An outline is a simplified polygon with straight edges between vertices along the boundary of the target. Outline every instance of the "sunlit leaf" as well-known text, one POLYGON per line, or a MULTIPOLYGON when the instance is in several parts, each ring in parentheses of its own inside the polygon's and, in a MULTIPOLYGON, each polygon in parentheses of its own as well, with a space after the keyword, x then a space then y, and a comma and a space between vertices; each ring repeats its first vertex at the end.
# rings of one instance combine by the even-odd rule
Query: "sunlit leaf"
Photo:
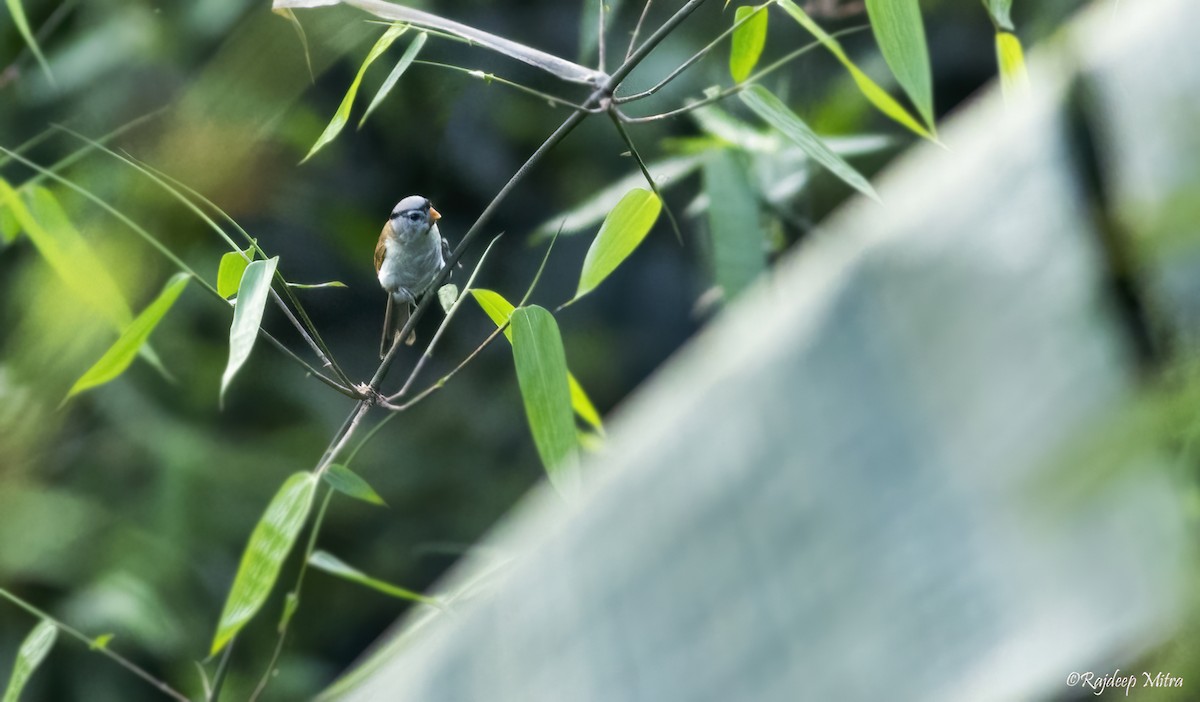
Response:
POLYGON ((369 116, 390 92, 398 81, 411 65, 427 40, 429 34, 422 32, 414 38, 375 95, 360 121, 358 125, 360 129, 369 116))
POLYGON ((316 569, 394 597, 438 607, 442 606, 440 602, 434 598, 373 578, 352 567, 325 551, 315 551, 308 559, 309 565, 316 569))
MULTIPOLYGON (((408 25, 399 24, 390 26, 371 49, 363 62, 332 119, 310 150, 301 162, 303 163, 310 159, 317 151, 337 137, 349 119, 352 106, 363 77, 367 69, 379 56, 383 54, 398 37, 408 30, 408 25)), ((277 2, 276 7, 281 7, 277 2)))
POLYGON ((35 670, 44 659, 52 647, 57 637, 57 626, 46 620, 41 620, 28 634, 19 647, 3 698, 3 702, 18 702, 22 691, 35 670))
POLYGON ((845 182, 876 201, 880 201, 878 195, 868 181, 851 166, 827 146, 800 117, 790 110, 776 97, 761 86, 755 85, 738 95, 749 108, 800 147, 813 159, 827 168, 845 182))
POLYGON ((553 483, 557 480, 559 471, 565 469, 574 456, 577 443, 567 378, 567 365, 561 337, 556 321, 548 311, 538 305, 515 309, 511 316, 513 356, 526 414, 539 456, 553 483))
POLYGON ((983 4, 987 8, 992 19, 998 28, 1011 32, 1015 29, 1011 19, 1011 10, 1012 0, 982 0, 983 4))
POLYGON ((599 85, 607 78, 606 74, 487 32, 420 10, 379 0, 274 0, 273 8, 305 8, 343 4, 361 9, 383 19, 440 31, 466 39, 470 42, 532 65, 568 81, 595 85, 599 85))
POLYGON ((712 259, 716 283, 723 289, 725 301, 732 300, 764 270, 766 265, 765 234, 760 223, 757 201, 747 173, 733 150, 721 150, 710 156, 704 167, 704 186, 709 199, 709 226, 712 248, 712 259))
POLYGON ((253 248, 238 252, 228 252, 222 255, 219 265, 216 286, 219 294, 227 299, 237 293, 243 275, 250 262, 247 257, 253 258, 253 248))
POLYGON ((1001 82, 1002 91, 1006 99, 1013 99, 1027 94, 1030 89, 1030 84, 1020 40, 1013 33, 1001 31, 996 34, 996 50, 1001 82))
POLYGON ((259 334, 261 323, 271 284, 278 262, 278 256, 270 259, 254 261, 247 266, 238 289, 238 295, 230 331, 230 350, 228 362, 223 374, 220 392, 221 403, 227 389, 235 375, 248 358, 259 334))
MULTIPOLYGON (((498 327, 508 323, 514 308, 503 296, 491 290, 486 289, 472 288, 470 291, 481 308, 498 327)), ((601 417, 581 385, 569 371, 567 375, 572 408, 578 416, 602 434, 604 430, 601 417)), ((511 343, 513 331, 511 326, 504 330, 504 334, 511 343)))
POLYGON ((183 291, 191 276, 186 273, 178 273, 170 279, 160 295, 137 316, 122 332, 120 336, 98 361, 94 364, 74 383, 67 396, 67 398, 115 379, 129 367, 158 324, 170 309, 183 291))
POLYGON ((901 105, 851 61, 839 42, 827 33, 815 22, 792 0, 777 0, 779 5, 786 11, 804 28, 822 43, 843 65, 849 73, 862 94, 885 115, 922 137, 934 140, 935 136, 918 121, 901 105))
POLYGON ((56 81, 31 29, 24 11, 21 0, 5 0, 14 24, 22 38, 30 49, 50 83, 55 86, 56 81))
POLYGON ((95 637, 89 642, 89 650, 102 650, 106 649, 108 645, 115 637, 115 635, 111 633, 107 633, 95 637))
POLYGON ((328 282, 312 284, 306 284, 290 282, 287 283, 288 287, 295 289, 305 290, 335 288, 349 288, 345 283, 338 281, 328 281, 328 282))
POLYGON ((12 243, 20 235, 20 226, 12 207, 0 201, 0 242, 6 245, 12 243))
POLYGON ((219 620, 211 647, 211 653, 216 654, 255 616, 269 595, 276 581, 279 571, 310 511, 316 486, 316 476, 307 472, 298 472, 288 478, 275 495, 251 534, 219 620))
POLYGON ((928 127, 932 128, 934 123, 932 79, 926 39, 918 0, 867 0, 866 4, 872 29, 885 60, 901 86, 907 93, 928 127))
POLYGON ((341 464, 331 464, 323 475, 323 479, 335 490, 355 499, 381 506, 386 506, 385 502, 371 486, 360 476, 341 464))
POLYGON ((650 191, 636 188, 629 191, 606 217, 596 237, 589 248, 584 261, 575 298, 581 297, 594 289, 634 251, 655 224, 662 208, 662 201, 650 191))
POLYGON ((735 23, 740 22, 746 17, 750 17, 734 31, 731 42, 731 49, 729 67, 734 82, 740 82, 749 77, 764 50, 768 28, 768 14, 765 8, 743 6, 736 9, 735 23))

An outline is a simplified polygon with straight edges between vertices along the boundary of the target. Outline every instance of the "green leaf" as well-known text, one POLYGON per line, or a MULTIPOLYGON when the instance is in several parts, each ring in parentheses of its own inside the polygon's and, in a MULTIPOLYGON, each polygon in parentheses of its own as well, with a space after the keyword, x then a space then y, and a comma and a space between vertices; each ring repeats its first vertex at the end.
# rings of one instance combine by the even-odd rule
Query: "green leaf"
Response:
POLYGON ((312 289, 337 288, 349 288, 345 283, 338 281, 329 281, 324 283, 312 284, 305 284, 289 282, 287 283, 288 287, 295 289, 309 290, 312 289))
POLYGON ((1031 90, 1022 47, 1020 40, 1013 33, 1001 31, 996 34, 996 50, 1001 82, 1002 92, 1006 99, 1013 99, 1027 94, 1031 90))
POLYGON ((255 616, 269 595, 276 581, 279 571, 310 511, 316 486, 316 476, 307 472, 298 472, 288 478, 273 498, 251 534, 218 623, 211 648, 211 654, 216 654, 255 616))
POLYGON ((109 643, 115 638, 115 634, 107 633, 94 637, 89 643, 89 650, 103 650, 107 649, 109 643))
POLYGON ((323 479, 335 490, 353 498, 381 506, 386 506, 385 502, 371 486, 361 477, 342 464, 331 464, 323 475, 323 479))
POLYGON ((48 190, 39 186, 28 191, 28 208, 15 189, 0 178, 0 206, 7 206, 22 229, 43 258, 64 284, 85 304, 105 319, 116 329, 122 329, 132 320, 132 314, 116 283, 108 273, 105 265, 95 254, 72 224, 54 195, 48 190))
POLYGON ((606 217, 595 239, 590 246, 585 258, 575 299, 579 298, 593 290, 626 259, 641 242, 657 220, 662 207, 662 201, 650 191, 636 188, 629 191, 606 217))
MULTIPOLYGON (((472 288, 470 291, 481 308, 498 327, 507 324, 515 307, 502 296, 492 290, 472 288)), ((570 393, 572 409, 582 419, 597 430, 600 434, 604 433, 601 417, 583 388, 574 376, 569 371, 567 376, 570 393)), ((513 331, 511 326, 504 330, 504 334, 511 344, 513 331)))
POLYGON ((21 229, 15 213, 12 207, 4 203, 0 202, 0 242, 6 245, 12 243, 19 236, 21 229))
POLYGON ((722 288, 726 302, 732 300, 766 268, 765 233, 760 223, 757 199, 745 168, 732 150, 721 150, 711 155, 704 167, 704 182, 709 201, 709 227, 712 244, 712 257, 716 283, 722 288))
POLYGON ((186 273, 178 273, 170 279, 158 297, 149 305, 124 329, 119 337, 100 359, 87 370, 74 384, 68 393, 68 398, 84 391, 111 381, 123 373, 133 361, 156 327, 173 305, 188 283, 190 275, 186 273))
POLYGON ((765 7, 742 6, 737 8, 735 16, 735 24, 749 16, 750 18, 735 29, 731 42, 731 50, 729 66, 731 75, 734 81, 739 83, 748 78, 756 65, 765 47, 768 28, 768 14, 765 7))
POLYGON ((988 10, 992 20, 998 29, 1002 29, 1011 32, 1015 29, 1011 19, 1011 10, 1012 0, 982 0, 983 4, 988 10))
POLYGON ((240 252, 235 251, 224 253, 220 261, 217 277, 217 290, 220 295, 227 299, 237 293, 243 275, 253 256, 253 247, 240 252))
POLYGON ((56 85, 56 81, 29 25, 20 0, 5 0, 16 28, 34 56, 51 85, 56 85))
POLYGON ((308 562, 311 567, 397 598, 421 603, 441 608, 441 604, 437 599, 373 578, 350 566, 334 556, 324 551, 316 551, 310 555, 308 562))
POLYGON ((33 628, 20 645, 2 702, 18 702, 22 691, 35 670, 50 651, 57 637, 57 627, 49 621, 43 619, 33 628))
POLYGON ((845 182, 880 203, 879 197, 868 181, 851 166, 827 146, 800 117, 790 110, 776 97, 761 86, 755 85, 740 93, 739 97, 750 109, 800 147, 813 159, 828 169, 845 182))
POLYGON ((918 0, 867 0, 866 5, 872 29, 886 62, 930 129, 934 128, 932 77, 925 34, 918 0))
POLYGON ((885 115, 922 137, 932 140, 936 140, 935 136, 915 119, 894 99, 851 61, 838 41, 823 30, 792 0, 777 0, 779 5, 829 50, 840 61, 850 74, 862 94, 885 115))
POLYGON ((546 310, 537 305, 515 309, 511 317, 513 355, 519 384, 528 420, 537 450, 553 483, 574 456, 577 442, 567 377, 567 365, 560 333, 554 317, 546 310))
POLYGON ((312 157, 317 151, 337 137, 349 119, 352 106, 363 77, 369 66, 390 47, 394 40, 407 31, 409 25, 399 24, 392 24, 374 45, 361 65, 357 74, 330 122, 304 158, 300 163, 304 163, 312 157))
POLYGON ((222 378, 219 400, 223 403, 224 394, 235 375, 248 358, 258 336, 265 306, 279 258, 274 257, 270 259, 254 261, 247 266, 238 289, 238 295, 230 331, 230 352, 228 362, 222 378))
POLYGON ((306 63, 311 80, 315 81, 310 52, 306 34, 302 25, 291 9, 282 8, 272 10, 277 14, 285 18, 292 26, 296 32, 302 47, 306 63))
POLYGON ((439 288, 437 292, 439 303, 445 313, 449 313, 457 301, 459 296, 459 290, 457 286, 451 283, 447 283, 439 288))
POLYGON ((369 116, 390 92, 398 81, 411 65, 428 39, 428 33, 422 32, 414 38, 375 95, 360 121, 358 126, 361 128, 369 116))

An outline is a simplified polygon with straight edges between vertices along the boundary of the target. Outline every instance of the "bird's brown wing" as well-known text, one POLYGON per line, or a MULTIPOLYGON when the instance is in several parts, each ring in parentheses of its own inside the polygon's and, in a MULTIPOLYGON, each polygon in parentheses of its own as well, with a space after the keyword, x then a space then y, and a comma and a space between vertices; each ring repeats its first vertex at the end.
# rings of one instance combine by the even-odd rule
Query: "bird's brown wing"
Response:
POLYGON ((383 230, 382 230, 374 252, 374 264, 377 275, 384 260, 386 252, 386 239, 388 232, 389 223, 385 223, 383 230))

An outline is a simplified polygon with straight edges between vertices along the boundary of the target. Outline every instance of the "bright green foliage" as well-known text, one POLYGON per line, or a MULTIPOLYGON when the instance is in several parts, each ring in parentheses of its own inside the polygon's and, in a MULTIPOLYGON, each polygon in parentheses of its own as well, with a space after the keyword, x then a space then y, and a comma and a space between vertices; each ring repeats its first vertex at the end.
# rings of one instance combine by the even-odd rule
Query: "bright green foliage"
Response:
POLYGON ((879 202, 879 197, 868 181, 851 166, 827 146, 800 117, 790 110, 776 97, 764 88, 755 85, 738 95, 749 108, 799 146, 813 159, 827 168, 845 182, 869 197, 879 202))
POLYGON ((983 4, 987 8, 992 19, 997 28, 1011 32, 1015 29, 1011 19, 1011 10, 1012 0, 982 0, 983 4))
POLYGON ((393 597, 438 607, 442 606, 436 599, 415 592, 371 577, 352 567, 327 552, 321 551, 316 551, 308 558, 308 563, 311 567, 388 595, 393 597))
POLYGON ((22 38, 30 49, 51 84, 55 84, 55 79, 30 27, 22 5, 21 0, 6 0, 7 7, 15 25, 22 38))
POLYGON ((352 106, 363 77, 370 64, 386 51, 394 41, 408 29, 408 25, 398 24, 392 24, 374 45, 361 65, 355 78, 330 122, 304 158, 301 163, 310 159, 317 151, 337 137, 349 119, 352 106))
POLYGON ((249 248, 241 252, 234 251, 223 254, 219 264, 216 287, 219 294, 227 299, 237 293, 243 275, 253 255, 253 248, 249 248))
POLYGON ((228 387, 235 375, 248 358, 257 339, 272 280, 278 263, 278 256, 267 260, 253 261, 247 266, 238 289, 238 296, 230 332, 230 350, 228 362, 222 378, 220 393, 221 403, 228 387))
POLYGON ((109 643, 115 638, 115 634, 110 633, 106 633, 93 638, 89 644, 89 650, 102 650, 106 649, 109 643))
POLYGON ((12 207, 0 202, 0 244, 8 244, 13 242, 20 233, 20 227, 12 207))
POLYGON ((605 219, 585 258, 575 299, 579 298, 593 290, 626 259, 641 242, 656 222, 662 207, 662 201, 651 191, 635 188, 627 193, 605 219))
POLYGON ((255 527, 244 552, 218 624, 211 647, 211 653, 216 654, 255 616, 269 595, 276 581, 279 571, 310 511, 317 480, 313 473, 299 472, 289 477, 280 488, 255 527))
POLYGON ((3 702, 18 702, 22 691, 35 670, 51 649, 57 637, 57 626, 46 620, 41 620, 30 632, 19 647, 10 677, 3 698, 3 702))
POLYGON ((732 300, 765 269, 765 234, 760 224, 756 195, 751 186, 747 172, 734 150, 722 149, 713 153, 704 165, 704 186, 709 198, 709 226, 712 248, 712 261, 717 285, 721 287, 726 301, 732 300))
POLYGON ((342 464, 331 464, 323 475, 323 479, 335 490, 351 497, 376 505, 385 506, 385 502, 371 486, 361 477, 342 464))
POLYGON ((111 381, 120 375, 129 367, 156 327, 173 305, 188 283, 190 275, 186 273, 178 273, 170 279, 160 295, 137 316, 122 332, 120 336, 98 361, 94 364, 74 383, 67 396, 70 397, 89 389, 111 381))
POLYGON ((932 77, 923 23, 918 0, 867 0, 866 4, 872 29, 886 62, 930 129, 934 129, 932 77))
POLYGON ((331 288, 347 288, 348 286, 344 283, 340 281, 330 281, 322 283, 307 284, 288 282, 287 285, 291 288, 301 290, 307 290, 331 288))
POLYGON ((538 453, 552 481, 556 480, 558 472, 573 459, 577 445, 575 426, 571 408, 566 359, 559 330, 553 315, 537 305, 515 309, 511 317, 513 356, 527 417, 538 453))
POLYGON ((893 98, 851 61, 838 41, 823 30, 792 0, 778 0, 779 5, 816 38, 840 61, 850 74, 862 94, 885 115, 919 135, 932 140, 936 137, 915 119, 893 98))
POLYGON ((411 65, 427 40, 428 34, 422 31, 413 40, 377 92, 358 125, 360 129, 369 116, 390 92, 398 81, 411 65))
POLYGON ((1030 85, 1021 42, 1014 34, 1006 31, 1001 31, 996 34, 996 50, 1001 82, 1002 91, 1006 99, 1010 99, 1023 95, 1029 91, 1030 85))
POLYGON ((768 14, 765 7, 758 8, 749 6, 743 6, 736 9, 735 23, 750 17, 733 32, 731 43, 730 72, 734 82, 740 82, 749 77, 764 50, 768 28, 768 14))

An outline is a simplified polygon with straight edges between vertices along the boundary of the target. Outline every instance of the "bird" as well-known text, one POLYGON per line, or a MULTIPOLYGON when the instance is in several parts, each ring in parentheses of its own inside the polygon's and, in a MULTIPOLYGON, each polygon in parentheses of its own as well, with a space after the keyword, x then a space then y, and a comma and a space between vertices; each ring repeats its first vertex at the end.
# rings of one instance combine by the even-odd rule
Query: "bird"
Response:
MULTIPOLYGON (((441 216, 428 199, 420 195, 409 195, 396 204, 382 230, 375 249, 374 261, 380 285, 388 294, 380 353, 380 358, 384 358, 408 319, 414 306, 446 264, 450 256, 449 244, 441 235, 437 223, 441 216)), ((416 341, 415 332, 411 332, 404 342, 410 346, 416 341)))

